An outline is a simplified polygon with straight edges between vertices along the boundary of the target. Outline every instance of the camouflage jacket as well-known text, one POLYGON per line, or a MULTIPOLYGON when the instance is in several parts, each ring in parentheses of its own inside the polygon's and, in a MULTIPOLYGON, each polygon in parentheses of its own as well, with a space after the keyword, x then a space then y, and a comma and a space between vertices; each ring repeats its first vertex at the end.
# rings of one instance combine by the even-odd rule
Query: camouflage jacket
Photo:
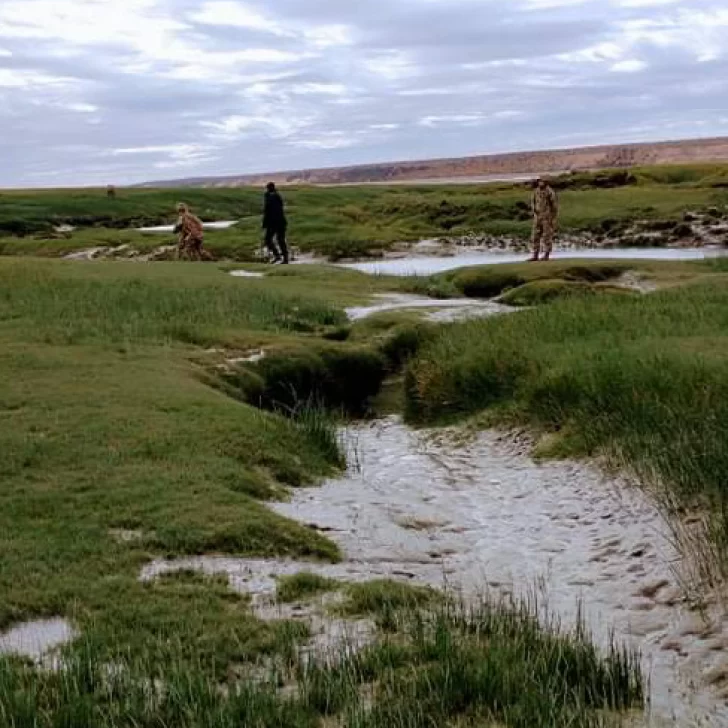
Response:
POLYGON ((200 219, 188 212, 180 215, 174 232, 179 234, 179 238, 182 243, 190 240, 202 240, 204 236, 203 224, 200 219))
POLYGON ((532 209, 535 216, 541 218, 548 218, 555 219, 558 215, 558 199, 556 193, 549 185, 544 188, 538 188, 534 191, 532 201, 532 209))

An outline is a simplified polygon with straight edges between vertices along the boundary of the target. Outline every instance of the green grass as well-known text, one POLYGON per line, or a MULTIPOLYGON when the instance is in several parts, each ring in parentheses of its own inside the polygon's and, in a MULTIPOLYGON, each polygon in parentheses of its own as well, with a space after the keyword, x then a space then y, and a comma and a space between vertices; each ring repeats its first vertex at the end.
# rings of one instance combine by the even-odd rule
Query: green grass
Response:
POLYGON ((592 284, 581 281, 554 279, 546 279, 531 282, 510 290, 500 297, 500 302, 516 307, 527 307, 540 305, 567 298, 591 296, 601 294, 628 296, 640 295, 639 293, 616 285, 592 284))
POLYGON ((345 598, 341 605, 337 606, 336 612, 348 616, 386 615, 403 610, 411 610, 433 604, 443 597, 433 589, 392 580, 376 580, 368 582, 353 584, 345 588, 345 598))
MULTIPOLYGON (((0 585, 0 628, 29 617, 67 615, 84 627, 117 632, 119 620, 142 627, 146 620, 174 619, 183 634, 196 610, 176 610, 174 595, 154 591, 138 582, 139 568, 152 555, 200 554, 209 552, 337 559, 337 548, 318 534, 272 513, 262 502, 279 494, 282 487, 312 483, 342 466, 341 454, 331 426, 303 411, 293 418, 243 405, 206 384, 216 375, 207 367, 204 347, 245 347, 295 341, 301 323, 314 329, 343 321, 343 312, 321 299, 296 293, 296 285, 236 280, 206 266, 72 265, 52 262, 4 260, 0 265, 0 471, 0 523, 4 546, 0 585), (118 543, 112 529, 138 529, 142 538, 128 543, 118 543)), ((199 588, 201 606, 207 590, 199 588)))
POLYGON ((407 373, 407 406, 410 419, 429 422, 488 411, 491 421, 528 423, 540 429, 558 433, 558 453, 573 455, 608 454, 615 462, 632 469, 646 481, 666 485, 685 502, 706 502, 714 519, 714 537, 724 549, 728 543, 727 495, 724 473, 728 472, 728 356, 728 291, 724 260, 692 264, 695 282, 645 296, 605 296, 573 297, 508 317, 470 322, 449 327, 422 348, 407 373))
MULTIPOLYGON (((294 187, 286 189, 292 244, 304 252, 314 252, 332 259, 379 255, 397 242, 468 233, 474 231, 527 238, 531 227, 528 186, 521 184, 403 187, 294 187)), ((260 247, 260 223, 261 191, 249 189, 184 189, 119 189, 117 199, 108 201, 103 190, 0 192, 0 236, 0 252, 13 255, 30 254, 57 255, 98 245, 128 244, 143 251, 171 241, 171 236, 141 234, 127 228, 173 222, 177 200, 185 200, 204 220, 241 219, 236 229, 209 233, 206 246, 219 258, 251 262, 260 247), (50 234, 53 225, 67 222, 80 228, 63 240, 50 234)), ((568 176, 554 183, 561 189, 561 230, 572 231, 618 227, 635 220, 679 222, 685 212, 715 207, 723 210, 728 200, 725 165, 698 165, 691 167, 661 167, 568 176), (604 188, 604 178, 616 185, 604 188)))
POLYGON ((339 582, 308 572, 301 572, 290 576, 286 576, 278 578, 276 595, 279 602, 288 603, 303 601, 329 592, 336 591, 342 586, 339 582))
POLYGON ((652 270, 650 263, 637 264, 633 261, 594 261, 582 262, 566 259, 535 264, 529 263, 522 263, 469 267, 457 269, 433 276, 433 280, 441 285, 446 284, 462 295, 475 298, 495 298, 508 291, 525 285, 547 281, 561 280, 569 284, 587 284, 610 281, 635 268, 648 273, 652 270))
MULTIPOLYGON (((176 662, 173 655, 161 671, 153 656, 118 653, 111 656, 97 650, 95 643, 82 642, 59 671, 47 671, 0 658, 0 722, 10 728, 165 726, 180 728, 251 726, 258 728, 316 728, 322 725, 339 725, 354 728, 427 728, 452 725, 496 725, 511 728, 597 728, 617 724, 621 713, 642 706, 644 686, 634 656, 614 648, 601 656, 579 629, 571 635, 540 627, 528 605, 485 603, 466 608, 448 602, 436 607, 399 611, 392 635, 379 635, 372 644, 359 652, 338 648, 321 661, 273 660, 255 680, 244 679, 245 667, 238 664, 239 680, 214 681, 205 660, 176 662)), ((302 636, 291 635, 292 644, 302 636)))

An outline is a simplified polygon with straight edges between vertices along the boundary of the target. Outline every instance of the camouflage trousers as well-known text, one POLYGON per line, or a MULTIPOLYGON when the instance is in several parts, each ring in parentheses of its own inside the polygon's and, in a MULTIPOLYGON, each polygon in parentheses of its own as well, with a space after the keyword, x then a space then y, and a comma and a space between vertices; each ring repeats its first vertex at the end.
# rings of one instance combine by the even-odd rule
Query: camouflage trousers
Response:
POLYGON ((182 260, 185 257, 191 260, 202 260, 205 254, 203 247, 203 241, 201 238, 186 237, 180 238, 178 246, 178 259, 182 260))
POLYGON ((556 232, 556 220, 548 216, 536 216, 534 220, 532 238, 532 250, 534 258, 538 258, 542 253, 546 259, 551 255, 554 239, 556 232))

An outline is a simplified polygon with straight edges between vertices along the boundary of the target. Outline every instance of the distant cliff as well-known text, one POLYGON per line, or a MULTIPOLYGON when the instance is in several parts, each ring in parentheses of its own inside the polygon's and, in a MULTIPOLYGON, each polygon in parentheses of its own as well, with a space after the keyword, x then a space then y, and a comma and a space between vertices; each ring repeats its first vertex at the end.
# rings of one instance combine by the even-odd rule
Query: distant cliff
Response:
POLYGON ((503 177, 541 173, 648 165, 728 161, 728 137, 708 139, 602 146, 489 155, 461 158, 375 164, 323 169, 314 169, 219 177, 206 177, 150 182, 140 186, 148 187, 183 186, 216 187, 258 186, 272 180, 280 184, 302 184, 323 185, 389 183, 411 183, 419 181, 450 181, 471 178, 503 177))

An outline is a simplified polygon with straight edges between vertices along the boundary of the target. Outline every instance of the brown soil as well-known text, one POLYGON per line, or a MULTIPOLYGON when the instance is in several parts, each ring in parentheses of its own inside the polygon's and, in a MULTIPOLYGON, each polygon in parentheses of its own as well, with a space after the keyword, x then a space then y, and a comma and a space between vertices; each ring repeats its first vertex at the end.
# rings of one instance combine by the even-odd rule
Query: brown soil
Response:
POLYGON ((249 175, 244 174, 224 177, 194 178, 161 182, 151 182, 144 186, 220 186, 234 187, 252 185, 259 186, 271 180, 281 184, 310 184, 319 185, 430 182, 481 181, 507 179, 513 176, 531 176, 535 174, 650 165, 728 161, 728 137, 707 139, 587 147, 558 150, 530 151, 449 159, 410 161, 321 169, 312 169, 249 175))

